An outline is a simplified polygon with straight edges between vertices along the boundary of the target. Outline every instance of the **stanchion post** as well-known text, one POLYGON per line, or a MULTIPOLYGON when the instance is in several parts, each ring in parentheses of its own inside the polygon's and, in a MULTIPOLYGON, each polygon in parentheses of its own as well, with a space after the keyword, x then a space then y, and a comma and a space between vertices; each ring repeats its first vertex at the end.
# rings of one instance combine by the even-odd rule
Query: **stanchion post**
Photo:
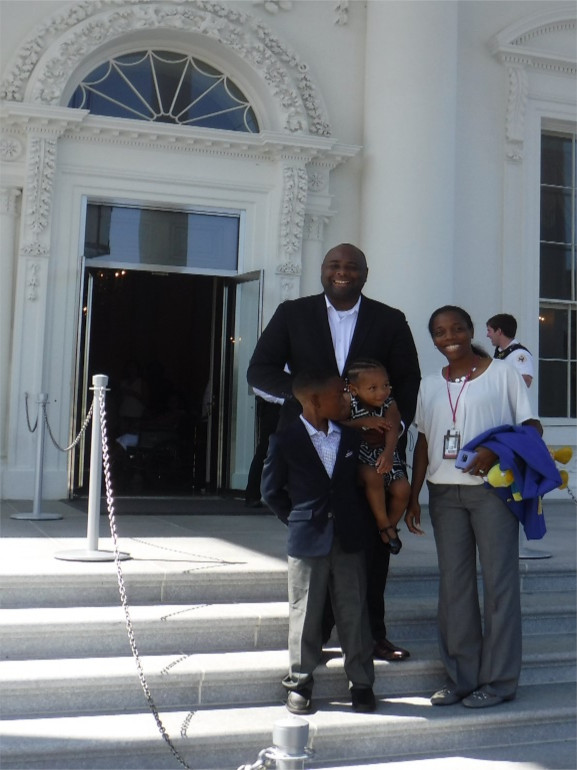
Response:
POLYGON ((94 401, 91 436, 91 454, 90 458, 88 508, 87 541, 88 551, 98 551, 102 470, 102 450, 100 418, 101 414, 99 397, 101 389, 106 389, 108 382, 108 375, 94 375, 92 380, 93 386, 94 401))
MULTIPOLYGON (((101 392, 107 389, 108 375, 93 375, 93 414, 92 419, 90 469, 88 507, 87 536, 87 548, 83 550, 74 550, 56 553, 55 558, 63 560, 76 561, 114 561, 116 557, 114 551, 104 551, 98 550, 102 472, 102 447, 100 398, 101 392)), ((123 560, 132 558, 128 553, 118 552, 118 558, 123 560)))
POLYGON ((35 472, 35 478, 33 508, 32 513, 26 512, 12 514, 10 518, 24 520, 55 520, 62 519, 62 515, 57 513, 49 513, 41 512, 42 499, 43 477, 44 448, 45 438, 45 411, 48 398, 48 393, 39 393, 37 399, 38 410, 37 413, 37 446, 35 472))

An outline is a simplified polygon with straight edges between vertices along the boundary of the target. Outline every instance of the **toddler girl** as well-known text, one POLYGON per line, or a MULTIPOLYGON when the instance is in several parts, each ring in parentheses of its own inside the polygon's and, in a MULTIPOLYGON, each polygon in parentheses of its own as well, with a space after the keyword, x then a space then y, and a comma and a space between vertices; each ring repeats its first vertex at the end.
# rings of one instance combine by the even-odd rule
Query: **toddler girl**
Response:
POLYGON ((386 370, 380 362, 370 359, 355 361, 346 371, 346 378, 351 396, 351 419, 345 423, 363 431, 376 430, 384 434, 384 447, 371 448, 366 442, 362 442, 359 457, 359 476, 382 538, 391 553, 397 554, 403 545, 397 535, 396 525, 406 509, 410 493, 410 488, 405 467, 396 450, 401 421, 399 410, 391 394, 392 387, 386 370), (386 494, 389 502, 387 511, 386 494))

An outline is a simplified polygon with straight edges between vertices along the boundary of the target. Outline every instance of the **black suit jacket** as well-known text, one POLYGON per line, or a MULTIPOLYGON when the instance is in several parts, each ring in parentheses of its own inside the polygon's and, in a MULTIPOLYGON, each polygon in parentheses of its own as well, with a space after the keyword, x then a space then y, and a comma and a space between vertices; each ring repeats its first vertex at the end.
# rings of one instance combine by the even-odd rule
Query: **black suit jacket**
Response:
POLYGON ((350 552, 366 548, 369 520, 363 492, 357 485, 358 452, 361 439, 359 432, 343 426, 333 474, 330 478, 302 422, 298 418, 284 429, 271 436, 262 476, 261 493, 264 500, 281 521, 288 525, 287 551, 290 556, 299 557, 325 556, 330 552, 334 537, 337 537, 343 549, 350 552))
MULTIPOLYGON (((292 397, 291 383, 293 376, 305 369, 320 369, 339 374, 328 320, 325 293, 283 302, 277 309, 258 341, 248 368, 247 377, 249 384, 271 394, 285 398, 280 424, 285 425, 300 412, 300 407, 292 397), (291 374, 284 373, 284 366, 288 363, 291 374)), ((356 325, 347 360, 347 364, 359 358, 369 357, 378 360, 387 368, 393 387, 393 394, 406 427, 411 424, 414 416, 420 379, 420 372, 415 344, 404 314, 395 308, 362 296, 356 325)))

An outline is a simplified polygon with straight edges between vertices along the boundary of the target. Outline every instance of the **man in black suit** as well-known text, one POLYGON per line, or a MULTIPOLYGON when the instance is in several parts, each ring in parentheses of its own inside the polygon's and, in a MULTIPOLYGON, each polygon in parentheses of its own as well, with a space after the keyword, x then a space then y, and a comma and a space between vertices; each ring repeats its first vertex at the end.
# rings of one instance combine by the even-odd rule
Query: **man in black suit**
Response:
MULTIPOLYGON (((249 384, 284 400, 279 422, 279 429, 300 415, 300 406, 292 394, 292 379, 301 371, 312 368, 328 370, 340 376, 349 363, 359 358, 372 358, 381 362, 388 371, 393 387, 393 393, 405 427, 413 421, 420 378, 420 372, 415 344, 404 315, 401 311, 366 297, 361 293, 368 274, 366 259, 362 251, 350 244, 341 244, 328 251, 322 263, 321 278, 324 293, 282 303, 277 309, 258 341, 248 368, 247 377, 249 384), (285 372, 285 364, 291 372, 285 372)), ((373 552, 369 562, 368 585, 368 603, 372 634, 375 641, 375 656, 388 660, 398 660, 408 657, 410 653, 387 640, 384 618, 384 594, 390 554, 384 546, 375 526, 373 552)), ((381 439, 366 432, 362 437, 378 445, 381 439)), ((403 454, 405 441, 402 436, 397 447, 403 454)))
POLYGON ((343 379, 330 372, 303 371, 294 378, 293 391, 303 408, 301 416, 272 436, 262 475, 262 496, 267 504, 288 528, 289 672, 282 682, 288 692, 287 707, 294 714, 310 713, 312 706, 313 673, 320 660, 322 651, 322 616, 328 590, 332 600, 354 711, 373 712, 376 707, 372 686, 374 681, 371 634, 366 605, 366 519, 359 508, 361 493, 356 483, 358 456, 361 439, 360 433, 338 423, 349 416, 350 402, 343 379))

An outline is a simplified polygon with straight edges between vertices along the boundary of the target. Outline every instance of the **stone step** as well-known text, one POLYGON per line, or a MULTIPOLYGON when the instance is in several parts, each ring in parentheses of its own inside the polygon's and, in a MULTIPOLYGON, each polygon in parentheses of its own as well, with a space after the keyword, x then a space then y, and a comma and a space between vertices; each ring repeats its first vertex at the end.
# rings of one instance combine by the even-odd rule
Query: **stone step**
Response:
MULTIPOLYGON (((381 699, 376 714, 353 714, 344 689, 342 699, 316 700, 316 712, 306 717, 310 725, 309 744, 316 754, 306 767, 315 768, 329 763, 354 765, 359 762, 428 756, 455 751, 465 752, 489 746, 530 744, 574 740, 576 712, 575 684, 560 683, 521 686, 515 701, 485 710, 468 710, 459 705, 441 708, 431 706, 427 696, 418 693, 381 699)), ((175 760, 149 711, 136 714, 107 713, 102 715, 0 721, 4 770, 77 770, 82 767, 94 770, 141 770, 175 768, 175 760)), ((288 715, 282 704, 224 709, 214 708, 161 712, 160 716, 165 730, 188 766, 197 770, 232 768, 255 762, 259 752, 271 744, 274 723, 288 715)))
MULTIPOLYGON (((145 702, 134 659, 127 657, 0 661, 0 688, 3 695, 2 718, 8 719, 136 711, 141 710, 145 702)), ((286 649, 265 651, 180 655, 142 656, 141 661, 147 684, 158 707, 164 710, 184 710, 188 708, 217 708, 284 701, 285 693, 280 681, 287 671, 288 655, 286 649)), ((436 642, 415 641, 411 645, 411 658, 402 662, 375 661, 375 693, 383 697, 400 696, 408 692, 432 692, 443 683, 444 677, 436 642)), ((525 639, 521 684, 540 684, 575 681, 575 635, 530 636, 525 639)), ((323 655, 323 660, 315 672, 315 695, 323 698, 334 697, 343 692, 346 680, 340 648, 330 648, 323 655)))
MULTIPOLYGON (((230 604, 156 605, 134 605, 129 608, 138 647, 142 654, 182 654, 205 652, 227 652, 286 648, 288 632, 288 604, 284 602, 238 603, 230 604)), ((121 606, 99 607, 24 608, 0 610, 0 646, 3 657, 9 659, 79 657, 98 657, 124 655, 128 650, 125 615, 121 606)), ((556 634, 575 633, 576 621, 575 596, 570 591, 522 595, 524 634, 556 634)), ((431 596, 410 600, 396 597, 387 599, 387 621, 390 637, 398 642, 437 638, 436 597, 431 596)))
MULTIPOLYGON (((285 560, 266 559, 262 565, 247 570, 244 561, 235 565, 228 561, 203 560, 199 557, 198 562, 191 568, 176 571, 175 562, 168 571, 161 566, 154 570, 141 571, 138 561, 127 561, 120 563, 130 604, 171 604, 205 602, 211 603, 285 601, 287 597, 287 577, 285 560)), ((111 562, 82 564, 82 570, 77 563, 54 560, 46 574, 30 574, 25 571, 2 575, 0 590, 0 604, 7 609, 29 606, 44 607, 77 606, 79 594, 86 605, 105 606, 117 602, 119 593, 116 566, 111 562)), ((390 565, 387 594, 411 599, 436 596, 438 592, 438 573, 436 569, 405 566, 401 560, 390 565)), ((550 560, 551 568, 545 568, 542 561, 536 566, 533 560, 520 560, 521 590, 527 593, 569 591, 575 592, 577 587, 575 570, 555 569, 555 562, 550 560)))

